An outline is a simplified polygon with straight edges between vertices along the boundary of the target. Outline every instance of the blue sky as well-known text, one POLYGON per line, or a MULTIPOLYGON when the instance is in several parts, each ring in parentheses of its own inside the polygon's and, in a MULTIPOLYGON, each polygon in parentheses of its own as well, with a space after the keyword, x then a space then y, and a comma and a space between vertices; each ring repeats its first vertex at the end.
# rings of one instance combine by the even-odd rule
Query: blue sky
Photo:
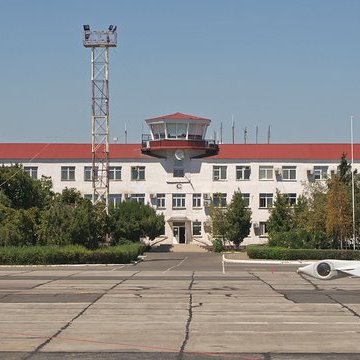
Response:
POLYGON ((0 142, 90 142, 90 51, 82 46, 82 24, 89 24, 94 29, 106 29, 110 23, 118 25, 118 47, 110 51, 110 123, 111 139, 117 137, 123 143, 125 122, 128 130, 128 142, 140 142, 144 119, 178 111, 213 119, 207 135, 210 139, 223 123, 223 142, 231 142, 231 117, 235 118, 236 142, 243 143, 243 128, 248 127, 248 143, 255 142, 255 127, 259 127, 258 142, 266 142, 267 128, 271 125, 271 143, 320 142, 350 142, 350 115, 354 115, 354 140, 360 143, 360 1, 354 0, 117 0, 110 1, 77 0, 0 0, 0 16, 1 120, 0 142))

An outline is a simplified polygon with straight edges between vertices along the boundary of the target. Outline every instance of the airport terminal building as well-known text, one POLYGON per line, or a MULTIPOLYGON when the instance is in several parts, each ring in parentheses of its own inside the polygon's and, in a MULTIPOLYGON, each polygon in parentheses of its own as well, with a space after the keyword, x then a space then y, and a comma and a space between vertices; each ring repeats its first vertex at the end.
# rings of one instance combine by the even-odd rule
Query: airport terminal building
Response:
MULTIPOLYGON (((290 204, 294 204, 302 193, 307 182, 323 181, 337 171, 342 153, 346 153, 349 160, 351 153, 351 145, 334 143, 302 144, 219 144, 212 140, 206 140, 206 131, 210 123, 209 119, 177 113, 145 120, 151 133, 138 144, 110 144, 109 193, 109 202, 114 204, 124 201, 135 201, 151 204, 157 211, 165 215, 165 233, 162 241, 167 244, 184 243, 208 244, 210 240, 209 235, 204 230, 204 223, 207 219, 210 205, 222 207, 229 203, 235 191, 241 191, 242 195, 252 212, 252 225, 250 234, 243 244, 263 242, 267 240, 266 222, 269 215, 268 209, 274 202, 277 190, 288 195, 290 204)), ((39 178, 43 175, 52 177, 54 191, 60 192, 65 188, 77 188, 85 197, 92 198, 91 160, 92 156, 91 144, 59 143, 0 143, 0 162, 6 165, 21 163, 32 178, 39 178)), ((360 151, 360 143, 353 146, 354 167, 359 169, 360 151)))

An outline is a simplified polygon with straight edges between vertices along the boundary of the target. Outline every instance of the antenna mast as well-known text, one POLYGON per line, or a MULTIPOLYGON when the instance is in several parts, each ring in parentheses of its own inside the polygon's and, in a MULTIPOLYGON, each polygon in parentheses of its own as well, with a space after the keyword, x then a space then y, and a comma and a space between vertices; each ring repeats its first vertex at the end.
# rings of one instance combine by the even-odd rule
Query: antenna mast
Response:
POLYGON ((92 94, 92 110, 91 117, 92 139, 92 185, 93 189, 92 200, 93 204, 100 203, 104 204, 104 210, 108 213, 109 195, 109 179, 108 175, 109 167, 109 83, 108 76, 109 54, 109 47, 117 47, 117 26, 110 25, 107 31, 96 31, 90 30, 90 25, 84 25, 83 42, 84 47, 91 49, 91 72, 92 94))
POLYGON ((234 117, 232 114, 232 144, 236 143, 235 142, 235 138, 234 129, 235 128, 234 121, 234 117))

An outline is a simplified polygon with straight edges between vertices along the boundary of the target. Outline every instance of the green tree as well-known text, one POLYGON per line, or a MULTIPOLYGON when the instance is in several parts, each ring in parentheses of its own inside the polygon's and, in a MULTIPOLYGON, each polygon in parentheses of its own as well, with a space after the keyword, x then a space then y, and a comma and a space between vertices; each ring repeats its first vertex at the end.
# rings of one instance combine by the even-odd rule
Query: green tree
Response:
POLYGON ((224 243, 226 235, 228 224, 227 222, 225 209, 211 205, 209 209, 209 216, 204 225, 205 232, 210 233, 213 239, 219 239, 223 243, 224 243))
POLYGON ((0 246, 18 246, 35 245, 37 240, 36 230, 39 219, 39 211, 37 208, 25 209, 14 209, 1 205, 0 206, 0 246))
POLYGON ((106 214, 101 207, 95 206, 89 201, 82 198, 79 192, 74 189, 64 189, 62 193, 57 195, 49 207, 41 213, 38 229, 38 240, 40 244, 66 245, 73 244, 77 244, 82 245, 88 248, 96 248, 104 240, 107 227, 106 223, 107 221, 106 214))
POLYGON ((352 178, 351 168, 351 164, 347 161, 346 154, 347 153, 343 153, 340 160, 338 176, 339 176, 340 180, 341 181, 345 184, 349 186, 351 186, 352 178))
POLYGON ((297 199, 297 201, 294 207, 292 220, 293 226, 296 229, 307 230, 308 228, 310 213, 310 207, 308 198, 303 195, 300 195, 297 199))
POLYGON ((227 227, 225 231, 225 235, 228 240, 234 243, 237 250, 240 244, 249 234, 251 226, 251 209, 247 208, 244 200, 240 192, 236 191, 233 195, 230 203, 226 210, 225 215, 227 227))
POLYGON ((342 248, 343 241, 350 236, 352 227, 352 216, 350 196, 346 183, 342 181, 340 176, 334 176, 328 182, 328 193, 327 193, 325 210, 326 214, 326 230, 329 235, 331 235, 334 240, 334 246, 339 243, 342 248))
POLYGON ((155 210, 149 205, 142 204, 134 201, 127 201, 119 204, 115 207, 111 207, 109 210, 109 220, 110 232, 113 243, 118 243, 125 240, 129 240, 135 242, 139 241, 141 237, 149 237, 151 240, 163 234, 164 228, 164 216, 157 214, 155 210))
POLYGON ((21 165, 15 165, 13 166, 4 166, 0 167, 0 185, 1 197, 7 199, 10 206, 16 209, 28 209, 34 207, 42 208, 46 206, 51 199, 53 194, 51 190, 51 179, 44 177, 39 180, 32 179, 23 169, 21 165))
POLYGON ((281 194, 278 189, 276 192, 276 198, 274 202, 273 207, 269 209, 270 216, 267 222, 267 227, 270 238, 277 232, 285 232, 290 231, 293 227, 293 215, 294 211, 289 202, 288 196, 285 194, 281 194))

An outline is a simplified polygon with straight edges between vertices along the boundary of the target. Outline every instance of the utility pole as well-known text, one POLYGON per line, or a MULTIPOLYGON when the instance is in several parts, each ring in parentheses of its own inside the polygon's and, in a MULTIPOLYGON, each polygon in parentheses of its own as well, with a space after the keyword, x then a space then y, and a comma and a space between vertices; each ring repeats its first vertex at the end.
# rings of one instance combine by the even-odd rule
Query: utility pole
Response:
POLYGON ((92 128, 92 186, 93 190, 92 199, 93 204, 99 203, 104 204, 104 210, 108 213, 109 195, 109 178, 108 174, 109 170, 109 81, 108 77, 109 55, 109 47, 117 47, 117 26, 110 25, 108 30, 95 31, 91 30, 89 25, 83 25, 83 46, 91 49, 91 73, 92 95, 91 130, 92 128))

